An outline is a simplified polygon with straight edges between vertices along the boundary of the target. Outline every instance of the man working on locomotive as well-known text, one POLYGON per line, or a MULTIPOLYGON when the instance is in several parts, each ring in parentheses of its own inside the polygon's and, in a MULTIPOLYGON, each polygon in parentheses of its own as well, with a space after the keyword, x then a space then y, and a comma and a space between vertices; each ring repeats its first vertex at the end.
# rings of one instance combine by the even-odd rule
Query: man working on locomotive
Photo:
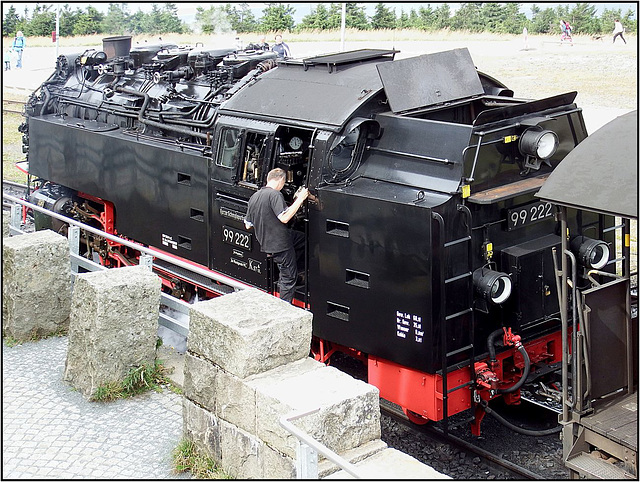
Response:
POLYGON ((285 186, 286 172, 279 168, 275 168, 268 173, 266 185, 251 196, 248 202, 247 214, 244 221, 247 229, 254 228, 261 250, 273 258, 280 272, 279 282, 280 299, 291 303, 293 299, 298 272, 297 264, 298 256, 304 246, 304 236, 301 232, 289 230, 286 225, 295 215, 309 193, 307 188, 301 189, 291 206, 287 207, 284 197, 280 191, 285 186))

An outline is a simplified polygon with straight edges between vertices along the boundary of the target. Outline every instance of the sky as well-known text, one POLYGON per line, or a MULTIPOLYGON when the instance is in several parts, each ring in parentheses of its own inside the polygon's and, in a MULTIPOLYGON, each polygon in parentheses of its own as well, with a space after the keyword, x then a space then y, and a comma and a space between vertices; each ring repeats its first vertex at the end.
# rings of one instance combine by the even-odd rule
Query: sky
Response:
MULTIPOLYGON (((197 7, 218 3, 223 4, 227 2, 214 2, 201 3, 176 1, 179 17, 188 24, 193 23, 197 7)), ((296 24, 301 22, 303 17, 309 14, 319 4, 315 2, 303 3, 291 2, 281 2, 295 9, 293 17, 296 24)), ((432 8, 437 8, 442 2, 424 2, 420 3, 402 2, 383 2, 390 6, 394 5, 397 16, 401 13, 402 8, 408 14, 412 8, 416 10, 421 6, 431 5, 432 8)), ((623 15, 629 8, 637 12, 637 2, 622 3, 615 2, 589 2, 600 12, 606 8, 613 9, 621 8, 623 15)), ((61 5, 69 3, 71 7, 85 9, 89 4, 104 12, 108 9, 108 2, 81 3, 71 2, 53 2, 41 1, 40 4, 53 5, 57 3, 61 5)), ((3 16, 12 4, 21 16, 26 5, 31 11, 35 2, 19 2, 3 1, 3 16)), ((162 4, 166 2, 149 2, 127 2, 129 13, 134 13, 141 9, 143 12, 150 11, 152 3, 162 4)), ((256 18, 260 18, 268 3, 260 2, 247 2, 256 18)), ((366 7, 367 15, 372 16, 375 12, 375 5, 379 2, 362 2, 366 7)), ((555 7, 561 3, 535 2, 540 8, 555 7)), ((522 3, 521 10, 524 14, 529 14, 529 6, 534 3, 522 3)), ((452 12, 456 10, 458 2, 449 2, 452 12)), ((568 3, 573 6, 576 3, 568 3)), ((229 3, 241 3, 239 2, 228 2, 229 3)))

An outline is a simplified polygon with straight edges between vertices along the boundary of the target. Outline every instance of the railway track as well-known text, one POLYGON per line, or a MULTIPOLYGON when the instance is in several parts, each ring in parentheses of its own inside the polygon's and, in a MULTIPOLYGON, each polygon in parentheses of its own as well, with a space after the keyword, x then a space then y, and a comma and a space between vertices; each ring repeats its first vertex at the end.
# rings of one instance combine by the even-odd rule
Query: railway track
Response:
POLYGON ((449 445, 466 454, 468 454, 472 457, 477 457, 487 465, 503 473, 509 478, 521 480, 542 480, 546 477, 544 477, 486 450, 472 444, 456 436, 449 434, 445 435, 442 430, 432 424, 418 425, 411 423, 399 407, 381 398, 380 403, 381 412, 390 417, 395 421, 402 424, 411 430, 428 437, 438 443, 449 445))
POLYGON ((3 105, 2 109, 3 113, 8 113, 23 114, 23 112, 22 108, 19 110, 11 109, 10 106, 18 105, 20 106, 24 106, 25 102, 26 101, 19 101, 7 99, 3 99, 3 105))
MULTIPOLYGON (((27 190, 27 185, 7 180, 3 180, 2 183, 3 193, 9 194, 15 197, 23 198, 26 194, 27 190)), ((10 209, 14 202, 7 201, 3 198, 3 209, 10 209)))
MULTIPOLYGON (((460 414, 452 417, 449 433, 445 436, 437 424, 416 425, 410 422, 399 406, 380 398, 382 438, 389 446, 406 453, 439 471, 456 479, 471 480, 488 479, 537 480, 560 480, 568 478, 568 472, 562 459, 562 445, 558 434, 536 437, 517 434, 490 416, 485 416, 482 425, 482 434, 479 438, 471 435, 468 422, 460 423, 468 414, 460 414)), ((519 422, 532 428, 546 429, 557 424, 557 416, 552 407, 531 404, 523 399, 521 407, 504 408, 497 402, 493 408, 515 424, 518 414, 525 414, 528 420, 519 422)), ((362 363, 348 356, 337 353, 330 364, 356 378, 366 381, 366 370, 362 363)))

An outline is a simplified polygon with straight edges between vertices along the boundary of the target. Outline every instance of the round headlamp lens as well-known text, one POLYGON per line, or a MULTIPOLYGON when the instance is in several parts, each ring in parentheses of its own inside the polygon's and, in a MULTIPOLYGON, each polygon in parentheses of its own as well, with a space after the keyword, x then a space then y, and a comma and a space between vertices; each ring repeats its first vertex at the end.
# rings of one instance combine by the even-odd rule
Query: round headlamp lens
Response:
POLYGON ((609 259, 609 247, 605 244, 599 244, 594 246, 588 254, 588 262, 590 266, 594 269, 600 269, 604 267, 607 263, 609 259))
POLYGON ((556 152, 558 145, 558 139, 555 133, 551 131, 543 131, 543 132, 538 141, 537 148, 537 157, 541 159, 546 159, 552 156, 556 152))
POLYGON ((484 268, 479 268, 473 272, 473 280, 475 288, 478 294, 487 301, 489 301, 494 304, 501 304, 509 298, 512 290, 512 283, 510 278, 507 274, 484 268))
POLYGON ((585 267, 599 270, 606 266, 609 260, 610 253, 610 249, 607 243, 604 241, 592 239, 585 236, 577 236, 571 240, 571 249, 576 255, 579 262, 585 267))
POLYGON ((543 130, 539 128, 529 128, 521 136, 519 144, 519 148, 522 154, 538 158, 539 159, 547 159, 554 155, 557 150, 559 143, 557 135, 553 131, 547 130, 543 130))

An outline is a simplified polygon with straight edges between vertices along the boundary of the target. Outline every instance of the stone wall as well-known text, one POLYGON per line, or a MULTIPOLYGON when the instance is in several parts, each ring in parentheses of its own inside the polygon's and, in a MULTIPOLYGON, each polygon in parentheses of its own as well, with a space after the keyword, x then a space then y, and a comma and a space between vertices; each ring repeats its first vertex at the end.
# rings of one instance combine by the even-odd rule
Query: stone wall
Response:
POLYGON ((49 230, 45 230, 32 233, 3 238, 2 248, 2 327, 4 336, 10 336, 18 340, 27 340, 34 336, 41 337, 67 331, 69 323, 70 304, 72 285, 69 258, 69 247, 67 238, 49 230))
POLYGON ((237 478, 295 478, 296 439, 279 425, 280 418, 292 413, 320 408, 316 413, 297 420, 296 425, 336 452, 343 453, 380 438, 379 392, 376 388, 308 357, 311 338, 312 314, 259 291, 251 289, 195 304, 190 311, 190 330, 185 361, 184 396, 184 433, 200 450, 215 459, 230 476, 237 478))
POLYGON ((9 228, 10 224, 11 214, 9 211, 4 211, 3 209, 2 231, 2 236, 3 238, 8 237, 10 236, 10 232, 9 228))
POLYGON ((142 265, 81 274, 76 277, 71 306, 69 329, 68 351, 65 366, 64 379, 88 398, 92 398, 99 386, 111 382, 122 381, 130 369, 155 362, 161 283, 159 277, 142 265))

